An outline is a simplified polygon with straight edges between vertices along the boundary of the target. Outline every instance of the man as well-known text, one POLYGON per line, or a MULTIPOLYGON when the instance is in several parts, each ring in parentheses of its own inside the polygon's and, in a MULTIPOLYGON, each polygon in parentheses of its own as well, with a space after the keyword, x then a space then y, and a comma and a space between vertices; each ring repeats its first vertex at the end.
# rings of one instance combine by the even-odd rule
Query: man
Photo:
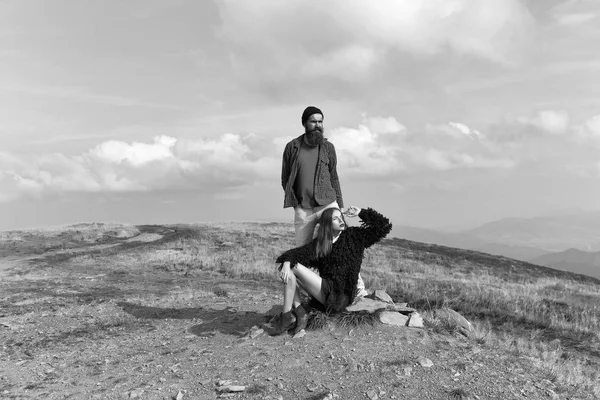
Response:
MULTIPOLYGON (((288 142, 283 153, 281 181, 284 192, 284 208, 294 207, 294 222, 297 246, 301 246, 312 240, 317 221, 324 209, 333 207, 338 208, 343 212, 343 198, 337 171, 337 157, 334 145, 323 136, 323 126, 324 114, 318 107, 308 106, 302 114, 301 121, 305 130, 304 134, 288 142)), ((358 292, 361 296, 366 294, 364 283, 359 274, 358 292)))

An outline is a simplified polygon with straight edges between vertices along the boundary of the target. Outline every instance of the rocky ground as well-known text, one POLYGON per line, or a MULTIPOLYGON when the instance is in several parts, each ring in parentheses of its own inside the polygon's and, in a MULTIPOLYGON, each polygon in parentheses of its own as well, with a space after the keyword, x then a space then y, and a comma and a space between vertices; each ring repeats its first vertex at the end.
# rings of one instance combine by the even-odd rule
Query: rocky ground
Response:
MULTIPOLYGON (((299 336, 269 336, 268 310, 282 302, 281 287, 277 282, 225 279, 217 273, 201 273, 191 276, 175 275, 163 269, 144 270, 122 267, 115 252, 115 262, 84 269, 76 260, 60 258, 61 250, 40 255, 3 257, 0 262, 0 398, 17 399, 240 399, 517 399, 576 398, 567 393, 556 393, 553 383, 536 373, 531 360, 505 353, 471 337, 458 334, 434 333, 432 329, 391 326, 380 323, 351 328, 336 326, 307 331, 299 336)), ((98 251, 91 246, 85 251, 98 251)))

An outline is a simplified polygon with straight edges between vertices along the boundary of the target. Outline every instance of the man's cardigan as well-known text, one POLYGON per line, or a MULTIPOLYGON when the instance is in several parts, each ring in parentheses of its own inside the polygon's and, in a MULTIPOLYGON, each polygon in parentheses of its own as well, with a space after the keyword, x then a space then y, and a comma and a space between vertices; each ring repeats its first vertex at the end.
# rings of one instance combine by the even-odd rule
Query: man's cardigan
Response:
MULTIPOLYGON (((325 138, 320 145, 316 170, 314 192, 314 199, 318 205, 326 205, 331 203, 337 201, 339 207, 343 207, 342 193, 337 172, 337 158, 334 145, 325 138)), ((284 198, 284 208, 291 207, 296 207, 299 203, 294 191, 294 185, 298 171, 298 155, 304 136, 304 134, 288 142, 283 152, 281 180, 283 189, 285 193, 284 198)))

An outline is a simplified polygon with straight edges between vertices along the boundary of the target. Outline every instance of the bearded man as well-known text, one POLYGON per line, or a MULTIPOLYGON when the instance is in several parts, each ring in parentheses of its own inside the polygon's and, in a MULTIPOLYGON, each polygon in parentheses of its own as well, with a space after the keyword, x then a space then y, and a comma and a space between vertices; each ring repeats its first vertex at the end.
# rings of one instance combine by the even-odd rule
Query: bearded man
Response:
MULTIPOLYGON (((284 192, 284 208, 293 207, 296 245, 301 246, 312 240, 318 219, 325 209, 334 207, 344 211, 344 207, 341 188, 337 172, 337 157, 334 145, 323 136, 323 127, 324 113, 318 108, 310 105, 302 112, 301 121, 305 130, 303 134, 287 143, 283 153, 281 181, 284 192)), ((360 275, 357 290, 359 296, 366 295, 364 283, 360 275)))

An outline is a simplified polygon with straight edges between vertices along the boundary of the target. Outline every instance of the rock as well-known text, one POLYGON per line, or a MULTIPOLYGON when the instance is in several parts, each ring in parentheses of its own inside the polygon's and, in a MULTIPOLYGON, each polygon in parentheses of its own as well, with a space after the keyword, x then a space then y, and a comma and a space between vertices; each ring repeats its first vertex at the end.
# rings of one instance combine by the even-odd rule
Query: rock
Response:
POLYGON ((394 304, 394 303, 391 297, 383 290, 375 290, 371 296, 368 296, 375 300, 380 300, 390 304, 394 304))
POLYGON ((412 367, 405 367, 403 370, 405 376, 411 376, 412 372, 412 367))
POLYGON ((367 396, 370 400, 377 400, 380 398, 375 390, 370 390, 366 392, 367 396))
POLYGON ((416 312, 417 310, 413 308, 409 307, 407 307, 404 303, 396 305, 390 304, 387 305, 387 309, 390 310, 396 311, 405 314, 410 314, 416 312))
POLYGON ((430 359, 423 357, 419 357, 418 362, 419 360, 419 363, 422 367, 429 368, 433 366, 434 365, 432 361, 430 359))
POLYGON ((407 325, 407 326, 412 327, 419 328, 423 328, 424 326, 422 317, 416 312, 415 312, 410 315, 407 325))
POLYGON ((184 395, 180 390, 176 396, 175 395, 175 400, 182 400, 184 396, 184 395))
POLYGON ((142 389, 136 389, 129 392, 129 398, 133 399, 137 398, 141 398, 141 397, 144 392, 142 389))
POLYGON ((293 337, 295 339, 304 337, 306 333, 304 329, 302 329, 302 330, 295 334, 293 337))
POLYGON ((384 311, 379 314, 379 320, 383 323, 389 325, 402 326, 406 326, 407 322, 408 322, 410 318, 398 312, 392 311, 384 311))
POLYGON ((217 391, 222 393, 226 393, 241 392, 245 390, 245 386, 237 385, 225 385, 227 386, 222 386, 217 388, 217 391))
POLYGON ((317 384, 310 384, 307 386, 307 390, 310 392, 315 392, 319 387, 319 385, 317 384))
POLYGON ((252 327, 249 334, 249 337, 253 339, 259 336, 263 333, 264 333, 264 329, 260 328, 259 329, 256 325, 252 327))
POLYGON ((379 300, 375 300, 368 298, 364 297, 360 297, 355 300, 353 304, 345 308, 349 312, 366 311, 372 313, 378 310, 388 308, 389 304, 379 300))
POLYGON ((471 323, 468 321, 461 315, 457 312, 451 309, 447 308, 437 309, 434 313, 436 317, 440 319, 444 319, 456 325, 462 333, 466 335, 473 330, 471 323))

